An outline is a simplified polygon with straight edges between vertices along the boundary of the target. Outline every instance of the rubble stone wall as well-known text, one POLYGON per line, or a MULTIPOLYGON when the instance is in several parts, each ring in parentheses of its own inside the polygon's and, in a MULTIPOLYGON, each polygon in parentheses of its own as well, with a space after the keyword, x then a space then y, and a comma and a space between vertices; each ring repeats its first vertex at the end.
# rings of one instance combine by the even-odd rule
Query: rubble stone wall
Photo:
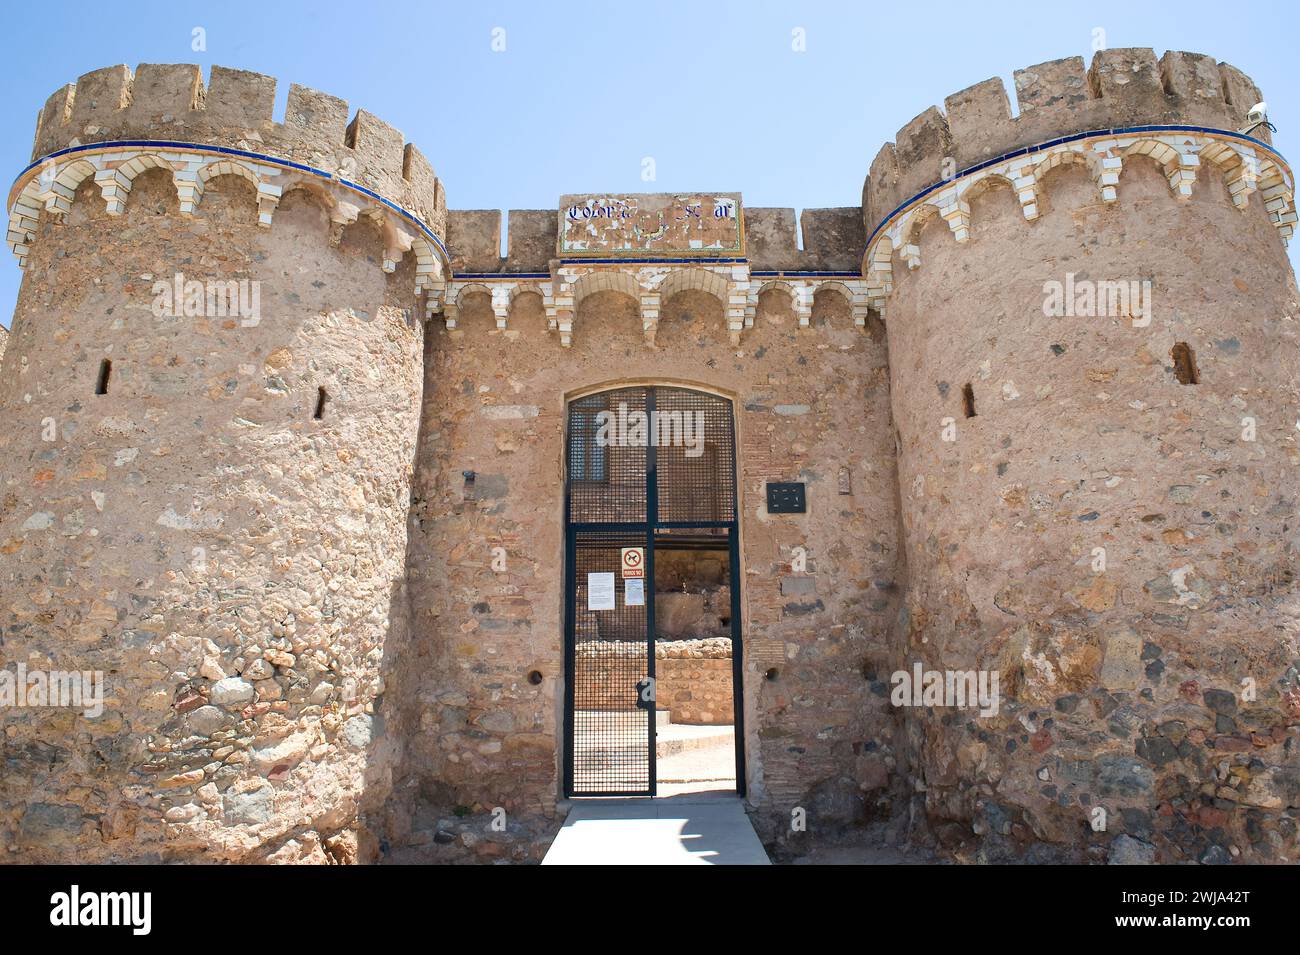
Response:
MULTIPOLYGON (((1189 195, 1174 195, 1166 172, 1151 157, 1129 152, 1110 203, 1082 165, 1058 167, 1039 184, 1040 216, 1028 223, 1011 188, 990 188, 970 202, 970 236, 960 244, 938 216, 919 229, 920 267, 896 260, 887 318, 908 572, 904 668, 997 671, 1004 701, 995 717, 940 707, 908 709, 909 747, 920 763, 913 782, 942 838, 996 860, 1034 845, 1087 858, 1128 855, 1168 862, 1295 859, 1300 777, 1296 676, 1300 615, 1295 600, 1300 452, 1296 449, 1297 293, 1283 245, 1258 193, 1239 209, 1215 163, 1201 167, 1189 195), (1109 281, 1147 283, 1149 307, 1088 314, 1050 314, 1049 288, 1109 281)), ((1121 118, 1226 124, 1258 95, 1238 73, 1208 70, 1206 93, 1191 105, 1162 90, 1143 51, 1112 51, 1095 59, 1091 75, 1105 100, 1146 89, 1121 118), (1144 112, 1158 93, 1165 113, 1144 112)), ((1093 126, 1098 102, 1084 86, 1072 124, 1052 126, 1053 133, 1093 126)), ((1204 60, 1168 53, 1164 75, 1176 92, 1187 75, 1173 66, 1204 60)))
POLYGON ((669 711, 671 723, 702 725, 732 725, 734 721, 734 703, 731 641, 725 638, 663 641, 656 646, 656 709, 669 711))
POLYGON ((563 439, 566 395, 635 381, 693 386, 735 395, 741 515, 744 686, 749 792, 768 831, 788 830, 789 809, 802 804, 818 819, 859 819, 886 796, 894 755, 894 717, 865 676, 890 658, 887 633, 899 601, 896 494, 883 329, 855 329, 846 302, 834 294, 818 295, 812 327, 800 329, 785 296, 769 293, 739 348, 729 346, 722 303, 703 292, 684 291, 665 303, 656 348, 644 343, 634 298, 609 291, 583 299, 568 351, 546 334, 545 314, 535 294, 516 298, 505 330, 497 329, 487 294, 476 295, 452 331, 431 327, 423 431, 414 495, 410 570, 414 655, 404 675, 406 762, 392 821, 397 841, 431 843, 430 828, 459 804, 483 821, 494 806, 544 835, 559 792, 563 707, 563 439), (808 514, 767 514, 764 486, 771 479, 808 481, 808 514), (792 573, 795 547, 806 552, 806 569, 792 573), (864 792, 858 771, 865 763, 871 783, 864 792), (492 569, 498 547, 506 557, 492 569))
MULTIPOLYGON (((65 208, 41 211, 0 373, 0 589, 0 668, 102 672, 104 711, 93 719, 67 707, 5 710, 0 843, 24 861, 348 861, 375 857, 365 814, 385 802, 398 743, 384 732, 383 677, 404 639, 406 517, 418 424, 423 341, 411 258, 385 274, 380 224, 366 218, 332 229, 329 210, 312 191, 285 193, 271 228, 260 228, 255 187, 237 175, 216 176, 193 214, 180 216, 176 181, 167 169, 140 170, 119 215, 111 215, 95 182, 85 180, 65 208), (214 314, 158 299, 178 278, 247 281, 259 296, 257 314, 214 314)), ((46 109, 37 151, 64 145, 66 137, 213 132, 158 119, 144 67, 131 87, 120 70, 83 77, 63 121, 46 109)), ((231 86, 214 86, 204 108, 169 113, 177 123, 222 116, 223 128, 271 131, 268 113, 240 114, 231 86)))

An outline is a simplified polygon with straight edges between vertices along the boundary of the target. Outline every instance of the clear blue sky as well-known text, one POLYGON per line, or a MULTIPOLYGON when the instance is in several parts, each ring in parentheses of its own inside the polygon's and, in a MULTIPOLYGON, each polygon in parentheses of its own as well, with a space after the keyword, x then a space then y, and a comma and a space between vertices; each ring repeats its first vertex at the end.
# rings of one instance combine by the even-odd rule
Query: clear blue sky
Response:
MULTIPOLYGON (((1069 55, 1091 56, 1094 29, 1102 27, 1109 47, 1142 46, 1207 53, 1242 68, 1264 89, 1283 155, 1300 155, 1300 105, 1294 46, 1300 24, 1296 3, 1106 3, 1025 3, 1013 17, 1007 4, 754 2, 715 0, 602 3, 484 2, 433 3, 373 2, 134 2, 106 6, 45 1, 6 8, 7 57, 0 69, 6 183, 28 162, 37 111, 51 92, 89 70, 116 63, 187 62, 247 68, 277 77, 279 116, 291 81, 332 93, 383 117, 421 147, 443 179, 452 208, 552 208, 566 191, 740 190, 748 205, 806 207, 857 205, 865 174, 880 145, 914 116, 951 93, 996 74, 1009 82, 1014 69, 1069 55), (642 183, 641 162, 654 157, 658 181, 642 183), (807 52, 792 51, 793 29, 805 30, 807 52), (206 52, 191 50, 195 27, 206 31, 206 52), (493 29, 505 29, 505 51, 493 52, 493 29)), ((0 249, 0 321, 8 326, 20 276, 13 256, 0 249)))

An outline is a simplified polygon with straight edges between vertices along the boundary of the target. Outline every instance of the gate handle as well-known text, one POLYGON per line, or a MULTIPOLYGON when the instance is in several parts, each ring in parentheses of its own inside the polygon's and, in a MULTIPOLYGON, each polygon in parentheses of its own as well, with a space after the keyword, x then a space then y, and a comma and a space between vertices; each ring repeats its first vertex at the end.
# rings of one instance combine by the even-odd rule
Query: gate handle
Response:
POLYGON ((646 698, 645 689, 653 689, 653 682, 651 678, 647 677, 639 680, 635 686, 636 702, 636 707, 642 709, 652 709, 655 703, 653 692, 648 700, 646 698))

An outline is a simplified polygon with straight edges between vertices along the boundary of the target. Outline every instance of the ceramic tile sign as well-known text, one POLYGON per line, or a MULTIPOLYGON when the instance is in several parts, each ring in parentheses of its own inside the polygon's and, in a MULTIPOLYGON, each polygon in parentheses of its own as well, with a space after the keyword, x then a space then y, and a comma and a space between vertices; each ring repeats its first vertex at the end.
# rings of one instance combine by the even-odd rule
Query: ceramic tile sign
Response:
POLYGON ((657 194, 568 195, 561 197, 558 254, 562 257, 598 257, 607 256, 641 258, 658 256, 741 257, 745 254, 741 197, 739 193, 657 194))
POLYGON ((611 572, 589 572, 588 577, 587 588, 588 596, 587 609, 591 611, 615 609, 615 574, 611 572))

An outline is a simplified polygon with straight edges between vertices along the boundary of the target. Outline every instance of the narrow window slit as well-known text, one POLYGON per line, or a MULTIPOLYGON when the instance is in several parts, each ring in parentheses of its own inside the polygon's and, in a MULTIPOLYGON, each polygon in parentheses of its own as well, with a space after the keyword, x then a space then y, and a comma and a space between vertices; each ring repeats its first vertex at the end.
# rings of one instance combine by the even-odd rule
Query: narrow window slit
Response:
POLYGON ((319 387, 317 399, 313 416, 314 420, 322 420, 328 396, 326 391, 323 387, 319 387))
POLYGON ((100 364, 96 385, 95 395, 107 395, 112 366, 111 360, 107 359, 103 359, 100 364))
POLYGON ((972 383, 968 383, 963 386, 962 393, 962 400, 964 415, 968 419, 976 416, 975 400, 972 383))
POLYGON ((1178 342, 1173 347, 1171 351, 1176 379, 1182 385, 1199 385, 1199 374, 1196 364, 1195 353, 1186 342, 1178 342))

